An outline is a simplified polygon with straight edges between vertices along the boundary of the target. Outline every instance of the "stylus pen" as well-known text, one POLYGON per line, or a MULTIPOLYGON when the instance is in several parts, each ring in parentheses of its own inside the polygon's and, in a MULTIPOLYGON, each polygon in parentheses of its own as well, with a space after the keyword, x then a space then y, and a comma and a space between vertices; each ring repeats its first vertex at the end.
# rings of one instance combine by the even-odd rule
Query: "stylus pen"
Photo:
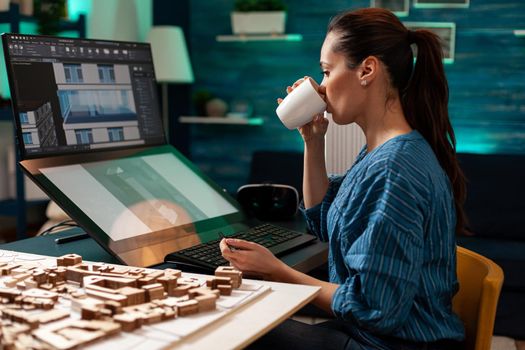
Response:
MULTIPOLYGON (((227 237, 221 232, 218 233, 220 238, 222 239, 226 239, 227 237)), ((231 246, 227 244, 228 249, 229 247, 230 252, 233 252, 234 250, 232 246, 231 248, 231 246)))
POLYGON ((89 235, 86 233, 77 233, 79 234, 74 234, 69 236, 56 238, 55 241, 56 244, 61 244, 70 242, 87 238, 89 238, 89 235))

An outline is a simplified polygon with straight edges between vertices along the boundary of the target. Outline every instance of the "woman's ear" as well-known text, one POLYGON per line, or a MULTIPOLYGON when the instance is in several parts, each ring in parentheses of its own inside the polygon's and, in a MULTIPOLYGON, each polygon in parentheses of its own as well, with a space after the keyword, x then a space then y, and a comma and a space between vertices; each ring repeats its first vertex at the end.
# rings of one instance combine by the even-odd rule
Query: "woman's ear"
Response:
POLYGON ((361 85, 366 85, 371 83, 374 79, 377 74, 377 72, 379 65, 379 60, 374 56, 370 56, 368 57, 362 61, 361 68, 359 75, 359 78, 361 82, 365 82, 365 83, 361 85))

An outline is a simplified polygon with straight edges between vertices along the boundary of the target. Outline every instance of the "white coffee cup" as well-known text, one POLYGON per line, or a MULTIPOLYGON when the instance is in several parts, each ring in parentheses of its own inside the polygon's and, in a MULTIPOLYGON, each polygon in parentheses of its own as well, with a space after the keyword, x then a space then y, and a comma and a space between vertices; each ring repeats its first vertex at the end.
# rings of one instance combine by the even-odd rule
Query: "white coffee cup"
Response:
POLYGON ((285 98, 276 109, 276 113, 284 125, 291 130, 301 127, 313 120, 314 116, 325 111, 326 107, 326 104, 319 94, 314 84, 318 86, 312 78, 307 78, 289 94, 285 98))

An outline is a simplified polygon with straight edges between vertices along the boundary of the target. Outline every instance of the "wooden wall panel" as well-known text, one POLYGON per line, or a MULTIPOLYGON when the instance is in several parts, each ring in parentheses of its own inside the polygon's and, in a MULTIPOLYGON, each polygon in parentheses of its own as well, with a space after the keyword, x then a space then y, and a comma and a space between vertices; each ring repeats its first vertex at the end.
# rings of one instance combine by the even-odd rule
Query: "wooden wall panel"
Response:
MULTIPOLYGON (((299 135, 284 128, 275 115, 276 98, 283 95, 285 87, 299 77, 309 74, 319 81, 322 79, 318 65, 320 50, 329 18, 341 10, 369 6, 369 1, 341 1, 287 0, 288 12, 287 32, 303 34, 303 42, 271 42, 219 43, 215 41, 216 35, 231 33, 229 13, 233 7, 234 0, 210 0, 206 1, 191 1, 191 53, 196 80, 192 91, 206 89, 227 101, 237 98, 248 99, 253 103, 257 115, 267 116, 264 126, 192 126, 191 151, 192 159, 220 185, 233 192, 247 180, 252 151, 264 149, 277 150, 281 149, 302 150, 302 142, 299 135)), ((400 18, 404 21, 455 22, 457 34, 455 63, 445 66, 451 93, 449 108, 457 134, 459 151, 484 153, 525 153, 525 38, 513 36, 513 29, 525 29, 525 1, 471 0, 469 9, 415 9, 411 1, 410 16, 400 18)))

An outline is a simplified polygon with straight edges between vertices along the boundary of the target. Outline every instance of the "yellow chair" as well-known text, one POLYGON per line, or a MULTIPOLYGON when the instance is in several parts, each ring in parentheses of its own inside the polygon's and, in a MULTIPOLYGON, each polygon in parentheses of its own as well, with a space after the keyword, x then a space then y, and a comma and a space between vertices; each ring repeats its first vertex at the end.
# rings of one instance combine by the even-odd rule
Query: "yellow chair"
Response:
POLYGON ((457 247, 457 274, 460 287, 458 292, 453 299, 453 309, 459 316, 464 323, 466 335, 465 344, 465 349, 470 350, 490 350, 497 305, 500 292, 504 277, 502 269, 494 262, 480 255, 462 247, 457 247))

